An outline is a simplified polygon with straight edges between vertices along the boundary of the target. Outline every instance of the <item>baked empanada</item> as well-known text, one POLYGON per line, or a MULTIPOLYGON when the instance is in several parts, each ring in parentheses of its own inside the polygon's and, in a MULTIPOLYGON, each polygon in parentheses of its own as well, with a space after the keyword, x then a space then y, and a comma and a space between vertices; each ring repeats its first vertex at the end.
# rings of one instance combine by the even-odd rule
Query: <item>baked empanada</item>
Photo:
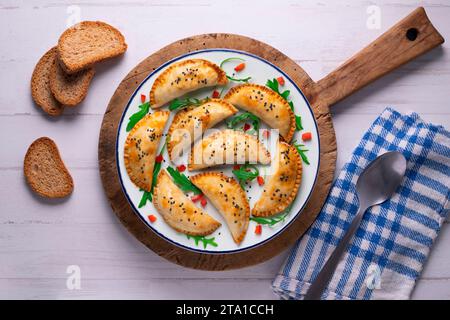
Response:
POLYGON ((169 176, 166 170, 162 170, 158 176, 156 185, 154 189, 153 199, 153 203, 158 212, 160 213, 167 224, 177 231, 188 235, 197 236, 205 236, 213 233, 222 224, 213 218, 200 208, 196 207, 194 203, 184 194, 182 190, 178 188, 169 176))
POLYGON ((191 177, 191 182, 197 186, 212 203, 214 205, 224 218, 226 222, 234 240, 237 244, 241 243, 245 236, 248 227, 250 215, 250 206, 245 192, 235 179, 218 172, 206 172, 191 177))
POLYGON ((168 131, 169 138, 167 148, 169 156, 172 161, 179 157, 181 153, 191 146, 195 139, 200 137, 204 131, 214 126, 223 120, 238 112, 238 111, 232 104, 220 99, 213 99, 197 107, 192 107, 179 111, 175 116, 168 131))
POLYGON ((212 134, 207 137, 200 140, 192 147, 188 165, 188 170, 197 170, 223 164, 250 163, 254 163, 269 164, 271 160, 269 152, 262 143, 253 136, 242 132, 226 129, 212 134))
POLYGON ((172 100, 185 94, 201 88, 227 84, 228 80, 224 71, 217 65, 207 60, 199 59, 190 59, 174 63, 161 73, 154 82, 150 92, 150 104, 153 109, 159 108, 172 100))
POLYGON ((280 213, 286 209, 292 202, 295 198, 301 182, 302 174, 302 164, 300 156, 295 147, 283 142, 279 142, 277 150, 277 154, 273 164, 274 166, 272 175, 264 187, 262 195, 255 204, 252 210, 252 215, 261 217, 270 216, 280 213))
POLYGON ((124 161, 126 169, 131 180, 138 187, 146 191, 150 191, 151 187, 155 160, 160 140, 162 136, 165 125, 169 117, 170 111, 157 111, 152 114, 148 114, 135 125, 128 135, 125 143, 124 152, 124 161))
POLYGON ((255 115, 261 119, 271 127, 279 130, 280 135, 288 142, 291 140, 295 132, 296 126, 294 113, 288 103, 288 102, 275 92, 267 87, 255 84, 243 84, 231 88, 225 96, 224 99, 237 107, 245 110, 255 115))

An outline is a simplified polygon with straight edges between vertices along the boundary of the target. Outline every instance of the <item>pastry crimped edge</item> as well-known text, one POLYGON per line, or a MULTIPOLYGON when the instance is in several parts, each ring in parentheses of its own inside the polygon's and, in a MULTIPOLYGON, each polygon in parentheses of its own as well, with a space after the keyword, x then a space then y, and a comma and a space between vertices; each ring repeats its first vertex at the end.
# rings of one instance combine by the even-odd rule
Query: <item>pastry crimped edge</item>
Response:
POLYGON ((154 94, 154 90, 156 86, 162 83, 162 78, 167 74, 171 72, 174 68, 199 61, 201 61, 216 71, 218 75, 218 80, 217 85, 224 85, 228 83, 228 79, 225 72, 219 66, 212 62, 208 60, 202 59, 189 59, 180 62, 176 62, 172 64, 163 71, 155 80, 151 88, 149 95, 149 99, 151 108, 156 109, 162 107, 163 105, 157 106, 159 107, 154 107, 154 105, 157 105, 154 94))
MULTIPOLYGON (((280 141, 280 144, 285 144, 294 150, 296 155, 298 168, 297 171, 297 175, 296 179, 295 184, 288 198, 287 198, 281 203, 277 205, 277 207, 271 210, 261 211, 255 210, 254 207, 251 211, 252 216, 259 217, 267 217, 275 215, 280 213, 284 210, 294 201, 296 197, 301 183, 302 177, 302 161, 300 156, 294 146, 289 144, 285 142, 280 141)), ((255 204, 259 201, 259 199, 255 204)))
MULTIPOLYGON (((204 172, 200 173, 190 177, 191 182, 195 184, 196 186, 195 180, 201 177, 215 176, 219 176, 230 180, 229 182, 237 186, 240 194, 244 200, 245 202, 246 215, 245 218, 246 220, 244 230, 239 236, 239 237, 235 239, 232 234, 231 234, 234 240, 237 244, 240 244, 243 240, 247 232, 249 224, 250 218, 250 211, 251 213, 250 205, 245 192, 236 180, 232 177, 227 176, 219 172, 204 172)), ((220 209, 215 208, 218 210, 220 209)))
MULTIPOLYGON (((155 208, 161 215, 162 216, 164 221, 172 228, 176 231, 187 235, 196 236, 206 236, 211 234, 217 230, 222 224, 211 216, 205 211, 205 213, 209 215, 211 219, 215 222, 213 227, 209 230, 204 232, 189 232, 185 230, 183 230, 172 225, 165 219, 163 214, 161 212, 162 209, 158 206, 157 201, 159 197, 159 187, 158 189, 159 180, 161 179, 162 175, 167 175, 169 179, 171 179, 165 169, 164 169, 162 170, 161 170, 157 178, 155 188, 154 186, 153 193, 153 201, 152 201, 155 208)), ((198 208, 199 210, 203 210, 204 209, 198 208)), ((189 198, 188 200, 192 202, 189 198)))
MULTIPOLYGON (((206 101, 200 105, 198 106, 190 106, 177 112, 174 117, 168 130, 167 134, 169 138, 167 145, 167 149, 169 156, 170 160, 173 161, 172 156, 172 152, 174 147, 171 142, 170 138, 173 132, 181 117, 182 117, 187 113, 208 103, 213 102, 219 103, 225 107, 232 112, 232 115, 237 113, 238 111, 239 110, 230 103, 222 99, 208 99, 208 101, 206 101)), ((191 145, 195 143, 195 141, 192 141, 191 145)))
MULTIPOLYGON (((248 87, 253 87, 258 89, 264 91, 269 94, 274 94, 274 95, 278 101, 285 105, 288 110, 290 117, 290 129, 288 133, 287 137, 283 137, 287 142, 291 141, 296 130, 295 114, 294 113, 286 100, 279 95, 279 94, 267 87, 262 85, 249 83, 245 83, 237 86, 232 87, 226 94, 223 99, 226 100, 232 95, 236 92, 243 88, 248 87)), ((269 123, 268 125, 271 127, 269 123)))
MULTIPOLYGON (((251 137, 251 139, 255 139, 258 144, 261 144, 262 147, 265 151, 266 157, 271 158, 270 152, 267 149, 257 138, 252 135, 246 134, 243 132, 230 129, 224 129, 222 130, 214 133, 207 137, 202 139, 210 139, 210 138, 214 139, 216 136, 224 134, 224 132, 231 132, 234 134, 242 135, 251 137)), ((212 165, 204 168, 197 168, 192 166, 193 160, 194 148, 196 145, 195 143, 191 146, 188 164, 188 170, 191 171, 200 170, 215 166, 217 166, 216 165, 212 165)), ((223 165, 221 164, 217 164, 218 167, 218 165, 223 165)), ((201 141, 203 140, 199 140, 199 142, 201 141)))
MULTIPOLYGON (((156 113, 151 113, 153 114, 148 114, 138 121, 128 134, 127 138, 124 145, 124 164, 131 181, 137 186, 142 189, 146 191, 150 191, 151 186, 152 182, 152 179, 150 179, 150 186, 146 186, 141 180, 136 179, 136 178, 133 174, 129 168, 131 167, 128 152, 126 152, 128 146, 130 142, 129 140, 133 133, 137 130, 142 126, 144 122, 143 120, 155 114, 156 113), (136 182, 139 181, 139 183, 136 182)), ((169 117, 171 112, 167 111, 157 111, 167 115, 169 117)), ((163 129, 160 139, 162 138, 163 134, 164 128, 163 129)), ((165 128, 165 123, 164 126, 165 128)))

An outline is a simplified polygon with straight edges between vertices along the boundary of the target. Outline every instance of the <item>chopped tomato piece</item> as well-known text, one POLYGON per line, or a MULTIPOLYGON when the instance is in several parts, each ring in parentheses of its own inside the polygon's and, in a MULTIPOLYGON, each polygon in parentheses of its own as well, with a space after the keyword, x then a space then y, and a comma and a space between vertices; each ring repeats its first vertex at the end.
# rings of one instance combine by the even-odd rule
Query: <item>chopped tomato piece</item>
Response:
POLYGON ((239 170, 241 166, 239 165, 234 165, 233 168, 233 170, 239 170))
POLYGON ((193 202, 197 202, 199 200, 203 198, 203 194, 197 194, 199 195, 195 195, 191 197, 191 199, 193 202))
POLYGON ((277 82, 282 86, 284 86, 285 82, 284 78, 280 76, 280 77, 277 78, 277 82))
POLYGON ((250 124, 246 123, 245 122, 243 129, 244 131, 248 131, 251 127, 250 124))
POLYGON ((266 130, 263 131, 263 137, 267 139, 270 137, 270 131, 266 129, 266 130))
POLYGON ((205 207, 207 205, 207 201, 203 196, 200 201, 200 202, 202 206, 203 207, 205 207))
POLYGON ((220 96, 220 95, 219 91, 215 90, 214 90, 212 94, 212 98, 219 98, 220 96))
POLYGON ((158 164, 159 163, 163 162, 163 156, 162 155, 158 155, 155 160, 158 164))
POLYGON ((304 141, 308 141, 312 139, 312 133, 310 132, 306 132, 302 134, 302 140, 304 141))
POLYGON ((260 235, 261 235, 262 231, 262 227, 261 225, 257 225, 255 228, 255 234, 260 235))
POLYGON ((148 218, 151 223, 153 223, 157 220, 156 216, 152 215, 149 215, 148 218))
POLYGON ((186 170, 186 166, 183 164, 178 166, 177 165, 177 170, 180 172, 184 172, 186 170))
POLYGON ((264 184, 264 178, 262 176, 258 176, 257 179, 258 184, 261 186, 265 185, 264 184))
POLYGON ((141 95, 141 102, 144 103, 145 103, 146 99, 146 95, 142 94, 141 95))
POLYGON ((245 63, 240 63, 242 64, 237 65, 234 69, 236 72, 242 71, 245 67, 245 63))

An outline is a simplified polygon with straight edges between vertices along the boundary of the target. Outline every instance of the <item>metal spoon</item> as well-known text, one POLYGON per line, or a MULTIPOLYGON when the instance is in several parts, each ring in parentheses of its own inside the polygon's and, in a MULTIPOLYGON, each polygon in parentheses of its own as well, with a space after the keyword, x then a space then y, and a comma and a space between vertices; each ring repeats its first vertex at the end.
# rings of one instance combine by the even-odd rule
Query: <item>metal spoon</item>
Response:
POLYGON ((406 159, 400 152, 388 152, 380 156, 370 163, 362 173, 357 181, 356 190, 359 201, 359 209, 346 233, 310 287, 304 298, 306 300, 316 300, 320 299, 323 292, 332 277, 340 259, 347 247, 354 234, 358 228, 366 210, 371 207, 382 203, 389 199, 400 184, 404 176, 406 169, 406 159))

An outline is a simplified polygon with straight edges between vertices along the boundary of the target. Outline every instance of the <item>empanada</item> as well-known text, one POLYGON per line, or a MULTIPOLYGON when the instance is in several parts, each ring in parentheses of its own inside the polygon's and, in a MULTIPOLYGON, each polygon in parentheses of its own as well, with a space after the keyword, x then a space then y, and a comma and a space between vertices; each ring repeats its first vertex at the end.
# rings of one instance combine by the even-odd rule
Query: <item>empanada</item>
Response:
POLYGON ((188 165, 188 170, 197 170, 223 164, 250 163, 254 163, 269 164, 271 160, 269 152, 261 142, 251 135, 238 131, 226 129, 212 134, 207 137, 200 140, 192 147, 188 165))
POLYGON ((237 244, 241 243, 244 238, 248 228, 250 213, 250 206, 245 192, 239 184, 234 178, 225 176, 224 174, 217 172, 206 172, 191 177, 191 182, 197 186, 212 203, 214 205, 224 218, 226 222, 234 240, 237 244))
POLYGON ((237 107, 245 110, 257 116, 270 126, 271 128, 278 129, 281 136, 288 142, 291 140, 295 132, 296 126, 294 113, 288 103, 288 102, 275 92, 267 87, 255 84, 243 84, 231 88, 225 96, 224 99, 237 107))
POLYGON ((283 142, 279 142, 277 150, 277 154, 273 164, 274 166, 272 175, 264 187, 262 195, 255 204, 252 210, 252 215, 261 217, 270 216, 280 213, 286 209, 292 202, 295 198, 301 182, 302 174, 302 164, 300 156, 295 147, 283 142))
POLYGON ((220 99, 212 99, 207 102, 197 107, 192 107, 179 111, 175 116, 168 131, 168 134, 170 138, 167 145, 169 156, 172 161, 179 157, 181 153, 191 146, 195 139, 200 137, 204 131, 214 126, 223 120, 238 112, 238 111, 232 104, 220 99))
POLYGON ((151 187, 155 160, 160 140, 162 136, 165 125, 169 117, 170 111, 157 111, 152 114, 148 114, 135 125, 128 135, 125 143, 124 152, 124 161, 126 169, 131 180, 138 187, 146 191, 150 191, 151 187))
POLYGON ((199 59, 190 59, 174 63, 161 73, 154 82, 150 92, 150 104, 153 109, 159 108, 172 100, 185 94, 202 88, 228 84, 228 80, 224 71, 217 65, 207 60, 199 59))
POLYGON ((166 170, 162 170, 158 176, 156 185, 154 189, 153 203, 158 212, 160 213, 167 224, 177 231, 188 235, 197 236, 205 236, 213 233, 222 224, 213 218, 200 208, 196 207, 194 203, 184 194, 182 190, 178 188, 169 176, 166 170))

